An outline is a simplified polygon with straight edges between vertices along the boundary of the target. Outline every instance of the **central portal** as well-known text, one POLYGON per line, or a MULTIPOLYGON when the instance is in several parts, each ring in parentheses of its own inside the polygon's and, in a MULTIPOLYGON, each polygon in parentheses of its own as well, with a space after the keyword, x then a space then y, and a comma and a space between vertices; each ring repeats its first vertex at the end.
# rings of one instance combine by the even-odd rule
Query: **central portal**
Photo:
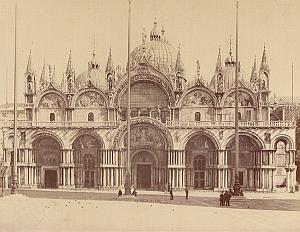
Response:
POLYGON ((137 188, 151 188, 151 164, 137 164, 137 188))
POLYGON ((55 170, 45 170, 45 188, 57 188, 57 171, 55 170))

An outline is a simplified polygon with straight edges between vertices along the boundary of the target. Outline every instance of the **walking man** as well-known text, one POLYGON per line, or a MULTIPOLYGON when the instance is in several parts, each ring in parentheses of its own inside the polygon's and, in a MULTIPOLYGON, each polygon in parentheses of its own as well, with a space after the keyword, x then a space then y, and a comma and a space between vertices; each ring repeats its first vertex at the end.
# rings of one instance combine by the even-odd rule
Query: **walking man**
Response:
POLYGON ((173 191, 171 187, 170 190, 170 200, 173 200, 174 196, 173 195, 173 191))
POLYGON ((189 190, 186 184, 185 189, 185 199, 188 199, 189 190))

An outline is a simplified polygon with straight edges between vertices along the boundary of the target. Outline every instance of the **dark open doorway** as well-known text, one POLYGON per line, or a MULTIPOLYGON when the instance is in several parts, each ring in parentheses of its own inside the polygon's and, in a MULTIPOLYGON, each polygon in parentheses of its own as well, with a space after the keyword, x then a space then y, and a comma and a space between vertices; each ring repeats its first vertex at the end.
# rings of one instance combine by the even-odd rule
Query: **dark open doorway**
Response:
POLYGON ((137 164, 137 188, 151 188, 151 164, 137 164))
POLYGON ((45 170, 45 188, 57 188, 57 171, 55 170, 45 170))

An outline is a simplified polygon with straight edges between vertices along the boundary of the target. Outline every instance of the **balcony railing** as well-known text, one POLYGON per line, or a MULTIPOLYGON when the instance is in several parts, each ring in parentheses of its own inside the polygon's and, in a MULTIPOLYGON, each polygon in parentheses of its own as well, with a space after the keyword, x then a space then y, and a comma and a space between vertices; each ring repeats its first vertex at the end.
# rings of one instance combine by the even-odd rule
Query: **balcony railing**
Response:
MULTIPOLYGON (((233 121, 167 121, 165 126, 172 128, 231 128, 235 127, 235 122, 233 121)), ((239 121, 239 126, 243 128, 257 128, 255 127, 264 128, 272 127, 275 128, 288 128, 295 127, 295 123, 294 122, 286 121, 246 121, 248 122, 239 121)))
MULTIPOLYGON (((17 126, 22 128, 31 127, 44 128, 42 127, 51 128, 62 128, 66 127, 81 128, 110 128, 118 127, 123 121, 111 121, 87 122, 89 121, 83 122, 66 121, 46 122, 39 122, 32 121, 34 122, 24 121, 18 121, 17 126)), ((234 121, 166 121, 164 124, 169 128, 234 128, 235 124, 234 121)), ((295 128, 295 122, 287 121, 248 121, 246 122, 240 121, 238 125, 242 128, 295 128)), ((9 121, 0 121, 0 127, 13 127, 13 120, 9 121)))
MULTIPOLYGON (((85 122, 64 121, 46 122, 38 122, 32 121, 34 122, 26 121, 18 121, 17 126, 22 128, 23 127, 27 127, 48 128, 62 128, 66 127, 81 128, 100 128, 117 127, 122 122, 116 121, 105 121, 95 122, 97 121, 91 122, 93 121, 85 122)), ((13 121, 3 121, 5 122, 0 122, 1 127, 12 127, 13 125, 13 121)))

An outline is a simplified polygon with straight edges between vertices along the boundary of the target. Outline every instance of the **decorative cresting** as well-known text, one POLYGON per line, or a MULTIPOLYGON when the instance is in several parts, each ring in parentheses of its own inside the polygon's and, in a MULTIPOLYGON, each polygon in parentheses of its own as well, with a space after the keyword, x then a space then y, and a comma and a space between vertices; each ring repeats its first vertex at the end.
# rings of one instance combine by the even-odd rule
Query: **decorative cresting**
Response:
MULTIPOLYGON (((132 118, 131 121, 131 125, 141 124, 145 124, 149 128, 150 125, 151 127, 150 131, 151 131, 155 128, 159 129, 162 133, 166 140, 165 148, 167 149, 171 149, 173 146, 173 141, 170 133, 166 127, 165 126, 165 125, 158 121, 154 119, 146 117, 139 117, 135 118, 132 118)), ((114 138, 113 142, 113 146, 115 149, 119 148, 121 139, 124 135, 127 129, 127 125, 126 122, 123 122, 116 132, 114 138)), ((155 145, 158 146, 160 145, 155 145)))
POLYGON ((38 100, 38 107, 43 108, 63 108, 66 106, 66 102, 64 96, 58 93, 59 92, 50 91, 48 92, 44 92, 46 93, 42 94, 38 100))
MULTIPOLYGON (((239 106, 246 107, 256 107, 257 105, 254 95, 250 90, 243 89, 239 89, 238 97, 239 101, 239 106)), ((234 107, 235 105, 235 94, 233 89, 230 91, 223 97, 221 105, 225 107, 234 107)))
MULTIPOLYGON (((135 73, 131 78, 131 85, 138 82, 144 82, 142 81, 153 83, 160 87, 163 91, 167 94, 170 105, 174 105, 175 101, 175 97, 173 92, 172 87, 168 80, 166 78, 162 78, 156 75, 150 74, 141 74, 135 73)), ((116 88, 116 91, 113 102, 117 105, 119 105, 121 98, 126 91, 127 91, 127 87, 128 83, 124 78, 116 88)))
POLYGON ((105 99, 99 92, 91 90, 87 90, 89 91, 85 91, 78 96, 75 103, 75 107, 82 108, 93 108, 104 107, 106 106, 106 102, 105 99))
POLYGON ((181 106, 196 107, 194 106, 207 107, 211 107, 216 105, 216 102, 217 100, 213 93, 209 90, 205 88, 201 87, 194 87, 190 89, 182 96, 181 106))

